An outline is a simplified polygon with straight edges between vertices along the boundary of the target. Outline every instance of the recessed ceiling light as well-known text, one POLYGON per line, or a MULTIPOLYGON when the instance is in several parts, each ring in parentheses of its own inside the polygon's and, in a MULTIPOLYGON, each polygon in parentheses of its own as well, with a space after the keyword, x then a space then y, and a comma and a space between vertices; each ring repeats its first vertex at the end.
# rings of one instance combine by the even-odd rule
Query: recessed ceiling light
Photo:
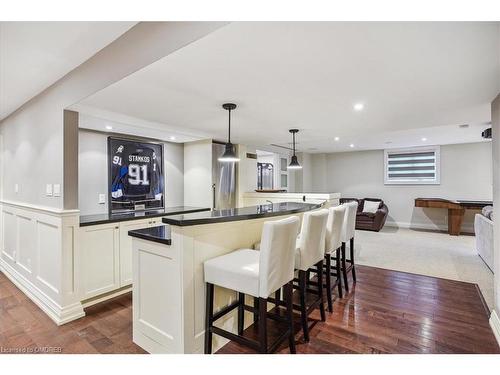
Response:
POLYGON ((170 136, 169 139, 173 141, 177 139, 176 138, 175 136, 170 136))
POLYGON ((112 130, 114 128, 112 126, 108 125, 104 127, 108 130, 112 130))
POLYGON ((469 126, 469 124, 463 124, 459 125, 459 128, 468 128, 469 126))
POLYGON ((390 141, 386 141, 385 144, 391 144, 394 142, 390 141))
POLYGON ((339 137, 335 137, 334 140, 335 141, 339 141, 340 138, 339 137))
POLYGON ((362 103, 356 103, 353 105, 353 109, 356 111, 362 111, 364 108, 364 104, 362 103))
POLYGON ((420 139, 424 142, 427 141, 427 138, 423 137, 420 139))
POLYGON ((354 144, 351 143, 349 146, 350 148, 354 148, 354 144))

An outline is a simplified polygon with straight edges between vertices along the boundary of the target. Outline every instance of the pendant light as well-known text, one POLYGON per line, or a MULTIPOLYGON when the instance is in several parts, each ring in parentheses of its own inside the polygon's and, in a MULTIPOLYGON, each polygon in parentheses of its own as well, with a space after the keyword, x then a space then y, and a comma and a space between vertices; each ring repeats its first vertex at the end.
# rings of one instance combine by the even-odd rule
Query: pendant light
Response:
POLYGON ((296 152, 295 143, 295 134, 299 132, 299 130, 297 129, 290 129, 289 132, 292 133, 293 141, 293 153, 290 164, 289 164, 287 168, 290 169, 302 169, 302 167, 299 163, 297 159, 297 157, 295 153, 296 152))
POLYGON ((241 160, 237 157, 234 145, 231 142, 231 111, 238 107, 233 103, 226 103, 221 106, 226 110, 228 110, 229 114, 228 138, 228 142, 225 145, 225 150, 222 156, 218 158, 219 161, 224 162, 238 162, 241 160))

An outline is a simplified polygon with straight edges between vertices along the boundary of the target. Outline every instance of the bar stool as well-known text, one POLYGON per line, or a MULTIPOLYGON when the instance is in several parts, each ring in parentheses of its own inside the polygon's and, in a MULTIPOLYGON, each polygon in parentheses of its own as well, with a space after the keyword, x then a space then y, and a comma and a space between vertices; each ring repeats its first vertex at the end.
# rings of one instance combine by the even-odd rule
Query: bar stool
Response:
POLYGON ((341 268, 340 264, 341 239, 342 229, 345 216, 345 207, 341 205, 329 208, 329 214, 326 229, 325 254, 326 283, 325 284, 327 296, 328 308, 329 312, 333 312, 333 307, 332 290, 337 285, 339 298, 343 298, 342 287, 341 268), (332 267, 332 259, 335 259, 335 267, 332 267), (332 285, 332 276, 335 277, 335 281, 332 285), (331 256, 335 253, 335 256, 331 256))
POLYGON ((319 282, 317 290, 317 297, 308 307, 306 303, 308 275, 312 267, 316 266, 318 271, 318 280, 322 280, 323 276, 323 262, 325 254, 325 246, 326 226, 328 218, 328 209, 322 209, 317 211, 308 212, 304 214, 302 224, 300 235, 297 241, 297 246, 295 254, 295 269, 298 270, 298 279, 294 280, 299 283, 294 287, 299 290, 300 306, 293 306, 300 309, 302 326, 305 341, 309 342, 309 334, 308 317, 315 308, 319 307, 322 322, 326 320, 323 293, 323 283, 319 282))
POLYGON ((296 353, 295 346, 293 324, 293 307, 292 302, 296 237, 300 222, 298 217, 293 216, 288 218, 280 220, 265 222, 263 226, 260 251, 249 249, 240 249, 228 254, 208 260, 204 264, 204 273, 206 285, 206 304, 205 353, 210 354, 212 350, 212 335, 216 334, 252 348, 262 353, 268 353, 273 351, 288 337, 290 353, 296 353), (213 310, 214 292, 214 285, 237 291, 238 299, 233 303, 214 314, 213 310), (273 314, 267 312, 268 295, 283 287, 285 292, 286 317, 273 314), (214 322, 231 311, 238 307, 238 335, 214 326, 214 322), (243 336, 245 310, 258 314, 258 342, 247 338, 243 336), (267 340, 267 317, 287 323, 287 328, 269 348, 267 340), (245 293, 258 299, 258 306, 253 307, 245 305, 245 293))
POLYGON ((346 208, 342 232, 341 259, 341 264, 344 281, 346 291, 349 292, 348 277, 348 273, 352 271, 353 283, 356 283, 356 277, 354 255, 354 239, 355 233, 356 215, 358 203, 354 201, 343 204, 346 208), (349 240, 350 244, 350 258, 346 260, 346 244, 349 240), (345 265, 349 262, 349 266, 345 265))

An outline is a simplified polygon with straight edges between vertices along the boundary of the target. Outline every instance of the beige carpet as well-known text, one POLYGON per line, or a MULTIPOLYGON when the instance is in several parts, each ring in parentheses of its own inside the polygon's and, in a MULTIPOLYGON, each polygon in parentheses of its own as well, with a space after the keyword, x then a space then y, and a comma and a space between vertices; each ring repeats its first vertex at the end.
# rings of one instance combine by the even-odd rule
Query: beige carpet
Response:
POLYGON ((493 283, 493 274, 478 255, 474 248, 474 236, 453 236, 443 233, 386 227, 380 232, 356 231, 355 240, 355 259, 358 264, 431 276, 475 283, 479 286, 488 306, 492 309, 494 304, 493 283))

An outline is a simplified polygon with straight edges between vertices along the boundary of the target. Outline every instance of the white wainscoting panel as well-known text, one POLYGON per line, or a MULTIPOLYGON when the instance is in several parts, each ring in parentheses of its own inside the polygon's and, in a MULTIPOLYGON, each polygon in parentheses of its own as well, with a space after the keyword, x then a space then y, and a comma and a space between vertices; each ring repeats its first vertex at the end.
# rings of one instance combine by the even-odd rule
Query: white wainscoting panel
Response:
POLYGON ((60 210, 14 202, 2 201, 0 207, 0 270, 47 314, 58 324, 62 324, 85 315, 80 301, 81 293, 77 283, 79 273, 77 255, 78 244, 74 234, 78 232, 79 214, 78 210, 60 210))
POLYGON ((489 322, 496 339, 499 345, 500 345, 500 320, 499 316, 496 311, 497 310, 493 310, 490 316, 490 318, 489 322))

